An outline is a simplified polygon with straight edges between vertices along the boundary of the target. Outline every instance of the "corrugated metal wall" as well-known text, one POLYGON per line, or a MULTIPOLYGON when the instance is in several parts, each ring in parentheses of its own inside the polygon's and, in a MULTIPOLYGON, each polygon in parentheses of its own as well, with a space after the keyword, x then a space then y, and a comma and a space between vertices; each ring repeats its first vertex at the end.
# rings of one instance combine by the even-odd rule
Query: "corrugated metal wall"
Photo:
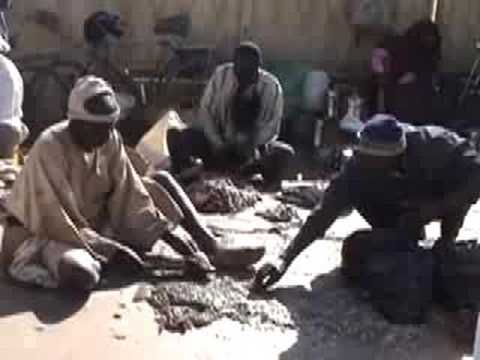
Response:
MULTIPOLYGON (((135 55, 136 60, 152 60, 156 55, 152 29, 156 19, 186 11, 192 15, 194 28, 190 41, 196 44, 206 44, 218 47, 219 53, 225 56, 240 39, 247 38, 258 41, 264 48, 267 57, 278 59, 308 60, 330 69, 352 69, 364 65, 375 38, 367 36, 356 37, 347 21, 345 8, 347 0, 81 0, 15 0, 14 21, 20 34, 19 45, 24 49, 66 48, 81 44, 81 25, 84 18, 93 11, 99 9, 109 9, 119 11, 129 24, 127 40, 136 43, 142 43, 147 46, 136 45, 128 54, 135 55), (38 9, 49 10, 59 14, 61 31, 54 34, 33 23, 32 14, 38 9)), ((480 35, 480 0, 440 0, 439 20, 444 38, 444 61, 446 70, 457 70, 465 68, 474 57, 473 40, 480 35)), ((414 21, 429 14, 432 0, 391 0, 396 2, 395 27, 401 30, 414 21)))

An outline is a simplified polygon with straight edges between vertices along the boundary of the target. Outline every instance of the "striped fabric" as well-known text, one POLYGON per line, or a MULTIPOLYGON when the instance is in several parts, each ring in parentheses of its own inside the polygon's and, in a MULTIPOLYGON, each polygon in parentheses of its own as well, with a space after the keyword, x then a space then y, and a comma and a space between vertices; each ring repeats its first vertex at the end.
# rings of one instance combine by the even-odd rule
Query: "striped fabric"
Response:
MULTIPOLYGON (((235 140, 236 130, 231 111, 232 101, 236 93, 238 86, 237 80, 233 68, 233 63, 228 63, 218 67, 209 82, 206 88, 201 102, 199 116, 199 121, 195 126, 202 129, 213 146, 220 147, 226 144, 232 144, 235 140)), ((256 85, 255 85, 261 100, 261 108, 260 113, 255 122, 255 138, 253 142, 255 146, 259 146, 264 145, 276 139, 280 131, 282 117, 283 115, 283 93, 282 88, 277 78, 273 75, 260 68, 259 79, 256 85)))

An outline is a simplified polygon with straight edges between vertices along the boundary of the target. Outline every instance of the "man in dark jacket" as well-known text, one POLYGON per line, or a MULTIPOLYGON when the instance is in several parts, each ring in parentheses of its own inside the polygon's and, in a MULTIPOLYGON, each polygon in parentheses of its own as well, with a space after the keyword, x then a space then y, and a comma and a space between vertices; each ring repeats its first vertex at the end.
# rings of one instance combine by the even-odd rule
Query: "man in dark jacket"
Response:
POLYGON ((360 133, 358 146, 355 155, 336 179, 332 182, 327 191, 322 205, 313 211, 299 233, 281 256, 276 264, 268 264, 261 269, 257 276, 258 283, 266 288, 273 285, 281 278, 295 258, 315 240, 322 237, 328 229, 346 208, 353 207, 362 215, 372 228, 391 228, 401 230, 406 237, 415 240, 420 240, 424 235, 424 226, 435 220, 441 220, 441 236, 435 245, 435 251, 442 251, 453 245, 469 209, 477 200, 480 194, 480 160, 477 153, 471 146, 468 141, 441 127, 429 126, 417 127, 400 123, 391 115, 377 115, 368 122, 360 133))

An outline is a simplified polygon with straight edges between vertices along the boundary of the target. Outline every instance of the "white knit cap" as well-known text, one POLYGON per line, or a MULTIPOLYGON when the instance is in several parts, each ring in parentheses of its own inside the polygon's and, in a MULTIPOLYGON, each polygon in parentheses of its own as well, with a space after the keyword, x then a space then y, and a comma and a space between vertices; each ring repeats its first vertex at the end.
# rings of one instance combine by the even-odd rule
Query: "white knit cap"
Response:
POLYGON ((70 95, 68 105, 68 112, 67 116, 69 120, 80 120, 95 123, 114 123, 119 119, 120 113, 120 107, 116 99, 115 93, 110 85, 104 80, 98 77, 92 75, 88 75, 78 79, 70 95), (115 110, 112 114, 104 115, 93 114, 85 109, 84 105, 87 100, 101 94, 108 94, 112 96, 112 99, 115 105, 115 110))

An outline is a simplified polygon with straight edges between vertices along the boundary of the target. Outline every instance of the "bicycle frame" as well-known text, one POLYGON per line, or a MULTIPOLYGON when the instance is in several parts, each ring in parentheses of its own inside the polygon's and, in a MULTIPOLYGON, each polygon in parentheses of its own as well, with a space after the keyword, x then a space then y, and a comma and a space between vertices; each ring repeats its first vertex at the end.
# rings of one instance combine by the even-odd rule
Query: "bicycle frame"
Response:
POLYGON ((475 47, 478 53, 471 67, 467 81, 463 90, 459 98, 458 105, 462 105, 465 99, 469 94, 470 89, 474 86, 478 86, 480 83, 480 74, 478 71, 480 67, 480 40, 476 40, 475 47))

